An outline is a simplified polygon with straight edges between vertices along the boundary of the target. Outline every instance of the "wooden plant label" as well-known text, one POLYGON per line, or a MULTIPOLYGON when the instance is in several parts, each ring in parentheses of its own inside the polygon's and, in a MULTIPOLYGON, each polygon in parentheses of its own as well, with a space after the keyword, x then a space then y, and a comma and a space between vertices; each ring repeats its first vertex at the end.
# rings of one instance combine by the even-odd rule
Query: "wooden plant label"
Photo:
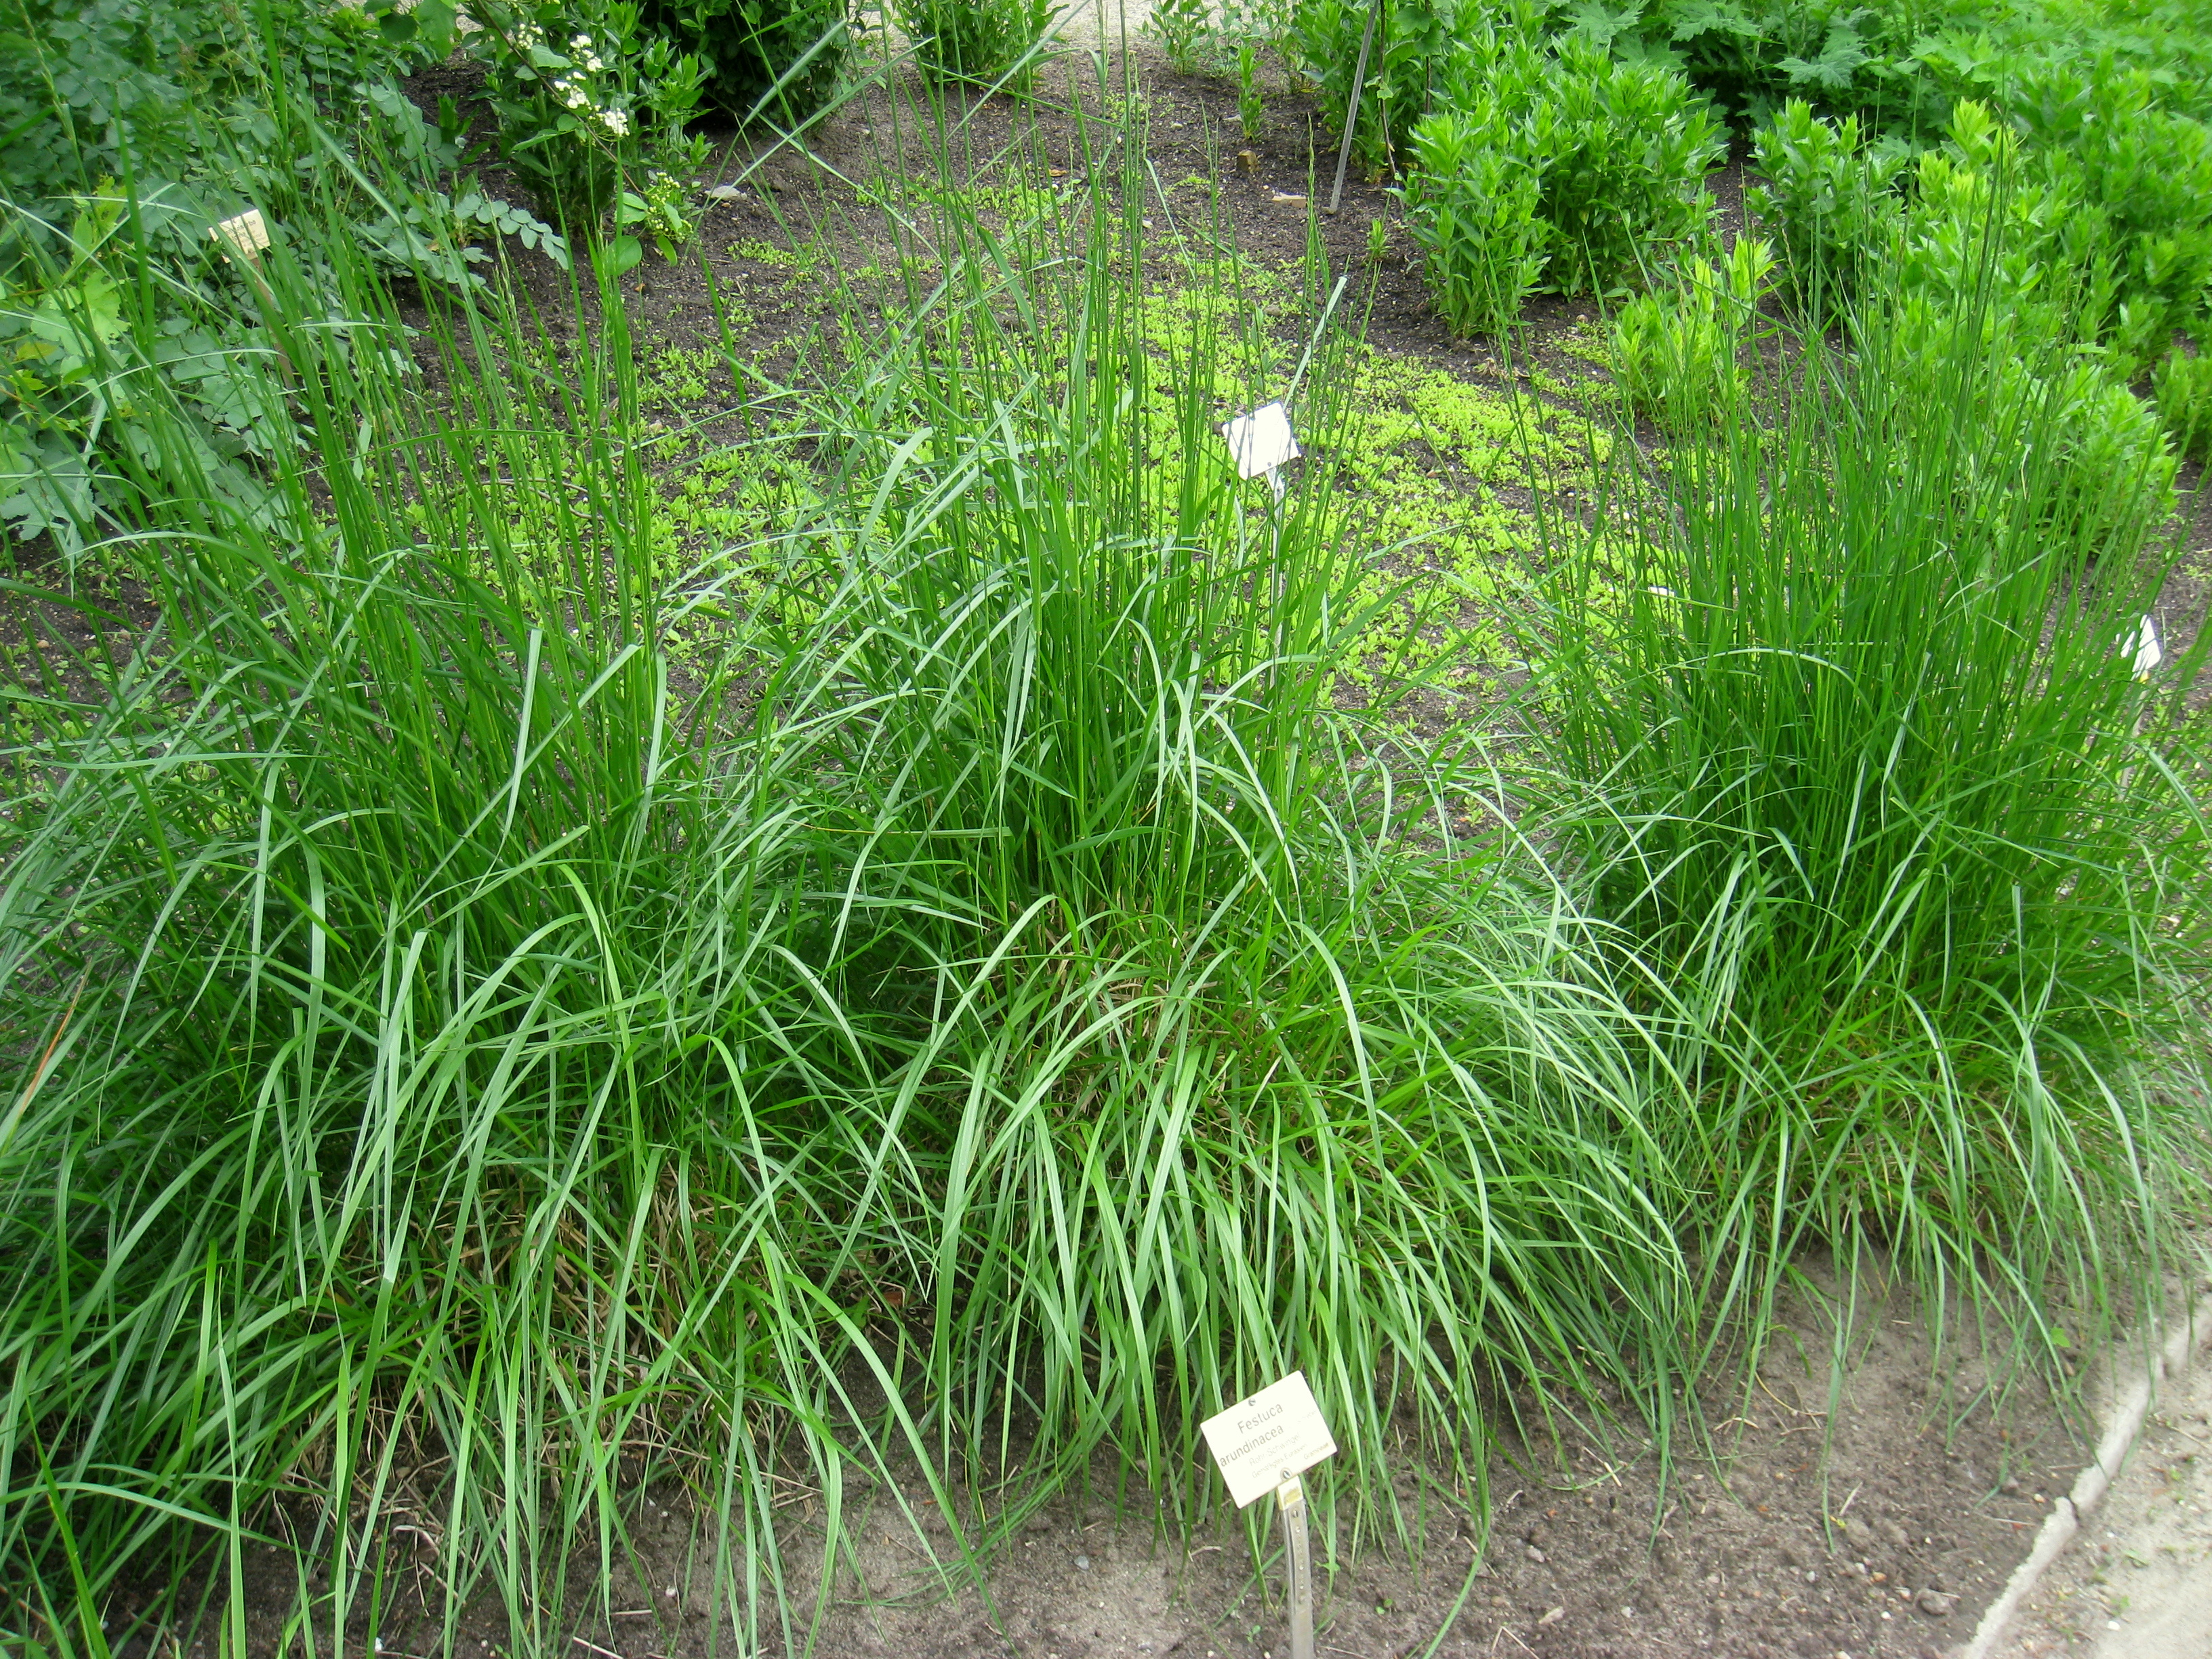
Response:
POLYGON ((270 238, 263 214, 257 209, 252 209, 218 223, 210 231, 212 238, 252 262, 256 261, 260 252, 270 246, 270 238))
POLYGON ((1240 477, 1249 479, 1273 471, 1283 464, 1301 455, 1285 405, 1278 400, 1225 422, 1221 428, 1240 477))
POLYGON ((1301 1372, 1296 1372, 1202 1423, 1201 1431, 1239 1509, 1335 1453, 1338 1449, 1301 1372))

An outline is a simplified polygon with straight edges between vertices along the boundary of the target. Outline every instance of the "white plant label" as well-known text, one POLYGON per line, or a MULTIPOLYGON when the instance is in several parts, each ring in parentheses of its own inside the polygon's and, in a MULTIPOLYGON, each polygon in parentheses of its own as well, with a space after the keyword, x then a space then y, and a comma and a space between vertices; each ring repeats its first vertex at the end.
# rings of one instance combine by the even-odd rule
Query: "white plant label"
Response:
POLYGON ((1247 480, 1273 471, 1303 453, 1297 443, 1285 405, 1279 401, 1262 405, 1249 414, 1231 419, 1221 428, 1240 477, 1247 480))
POLYGON ((1301 1371, 1296 1372, 1202 1423, 1200 1431, 1240 1510, 1338 1450, 1301 1371))
POLYGON ((2148 678, 2162 664, 2163 653, 2156 626, 2152 617, 2145 615, 2132 642, 2134 673, 2140 678, 2148 678))
POLYGON ((270 237, 262 213, 256 208, 216 223, 210 234, 212 238, 251 260, 270 246, 270 237))

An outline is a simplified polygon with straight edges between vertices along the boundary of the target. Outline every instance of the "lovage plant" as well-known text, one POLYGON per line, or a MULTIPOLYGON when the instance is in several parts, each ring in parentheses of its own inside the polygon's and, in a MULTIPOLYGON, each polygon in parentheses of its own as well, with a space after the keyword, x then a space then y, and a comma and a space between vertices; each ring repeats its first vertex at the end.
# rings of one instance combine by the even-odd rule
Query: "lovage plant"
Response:
POLYGON ((1785 276, 1799 301, 1816 314, 1833 309, 1856 293, 1868 270, 1888 249, 1904 207, 1895 186, 1906 159, 1902 150, 1866 144, 1855 116, 1832 124, 1816 116, 1808 103, 1793 99, 1758 131, 1753 168, 1766 182, 1746 191, 1746 209, 1782 246, 1785 276))
POLYGON ((1751 384, 1744 352, 1766 333, 1758 308, 1771 283, 1775 258, 1766 240, 1741 235, 1725 255, 1714 259, 1687 261, 1662 278, 1651 291, 1632 301, 1615 319, 1613 343, 1614 374, 1630 405, 1662 426, 1680 430, 1743 410, 1751 384))
POLYGON ((1469 158, 1493 155, 1510 170, 1534 179, 1551 246, 1547 283, 1565 294, 1624 292, 1665 249, 1690 239, 1705 225, 1709 210, 1700 184, 1725 148, 1720 129, 1680 75, 1663 64, 1618 63, 1584 42, 1565 38, 1553 50, 1534 44, 1521 32, 1485 27, 1458 44, 1440 78, 1443 105, 1457 112, 1456 152, 1469 158))
POLYGON ((1425 270, 1440 315, 1459 334, 1498 334, 1513 323, 1549 261, 1550 233, 1539 214, 1542 187, 1538 174, 1493 145, 1467 116, 1446 110, 1427 118, 1413 131, 1413 164, 1403 191, 1408 227, 1425 255, 1425 270))

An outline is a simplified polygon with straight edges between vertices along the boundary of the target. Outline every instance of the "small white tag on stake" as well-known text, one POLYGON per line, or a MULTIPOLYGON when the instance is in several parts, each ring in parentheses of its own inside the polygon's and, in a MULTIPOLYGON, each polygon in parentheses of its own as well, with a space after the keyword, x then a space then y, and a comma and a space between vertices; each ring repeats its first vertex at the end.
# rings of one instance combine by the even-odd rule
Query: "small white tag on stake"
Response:
POLYGON ((1285 405, 1279 400, 1261 406, 1249 414, 1231 419, 1221 428, 1240 478, 1249 479, 1274 470, 1301 455, 1285 405))
POLYGON ((270 234, 262 213, 257 209, 251 209, 216 224, 210 232, 211 237, 251 261, 256 261, 260 252, 270 246, 270 234))
POLYGON ((1337 1451, 1337 1447, 1301 1372, 1296 1372, 1200 1424, 1202 1434, 1240 1510, 1337 1451))
MULTIPOLYGON (((2157 629, 2153 617, 2145 615, 2131 642, 2133 653, 2133 672, 2138 678, 2147 679, 2162 663, 2163 654, 2157 629)), ((2123 648, 2127 648, 2130 642, 2124 640, 2123 648)))

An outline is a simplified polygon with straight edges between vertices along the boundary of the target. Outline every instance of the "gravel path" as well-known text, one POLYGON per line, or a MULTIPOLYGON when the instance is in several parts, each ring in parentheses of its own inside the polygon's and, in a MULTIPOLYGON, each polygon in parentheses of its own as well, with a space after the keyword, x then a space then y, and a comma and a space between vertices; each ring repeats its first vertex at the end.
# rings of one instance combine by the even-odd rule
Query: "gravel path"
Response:
POLYGON ((1058 30, 1062 38, 1073 43, 1120 47, 1125 33, 1131 44, 1137 43, 1142 24, 1152 15, 1154 0, 1074 0, 1067 8, 1058 30))
POLYGON ((2047 1659, 2092 1656, 2099 1659, 2203 1659, 2212 1653, 2212 1354, 2199 1349, 2197 1364, 2168 1380, 2156 1397, 2130 1458, 2066 1554, 2053 1564, 1990 1659, 2047 1659))

